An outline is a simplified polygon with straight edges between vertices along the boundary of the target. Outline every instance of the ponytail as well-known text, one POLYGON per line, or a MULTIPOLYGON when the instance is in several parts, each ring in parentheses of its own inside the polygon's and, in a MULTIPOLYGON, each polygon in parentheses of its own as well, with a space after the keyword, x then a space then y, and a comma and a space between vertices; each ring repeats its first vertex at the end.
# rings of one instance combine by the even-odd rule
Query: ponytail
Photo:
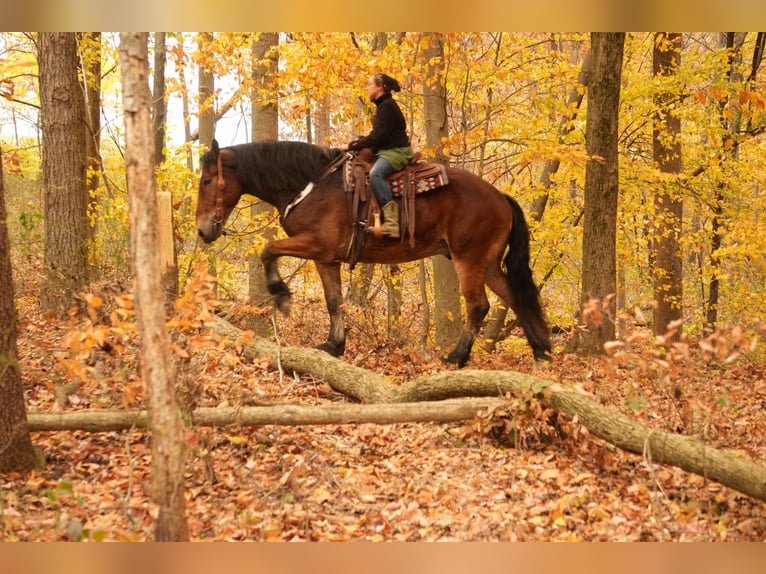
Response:
POLYGON ((377 84, 384 86, 383 87, 386 92, 397 92, 401 91, 401 87, 398 81, 394 78, 382 73, 378 73, 374 76, 377 84))

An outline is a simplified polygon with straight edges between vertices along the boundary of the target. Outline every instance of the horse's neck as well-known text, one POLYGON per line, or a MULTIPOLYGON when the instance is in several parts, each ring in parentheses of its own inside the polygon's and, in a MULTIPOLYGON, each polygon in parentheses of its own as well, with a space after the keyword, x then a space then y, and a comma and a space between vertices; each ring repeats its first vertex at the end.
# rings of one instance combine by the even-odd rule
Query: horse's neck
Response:
MULTIPOLYGON (((242 149, 248 152, 248 166, 244 169, 256 169, 255 176, 247 182, 243 182, 243 193, 254 196, 274 206, 282 213, 286 207, 302 194, 307 193, 307 188, 320 177, 320 173, 309 176, 317 169, 321 172, 318 165, 324 163, 324 159, 317 155, 318 146, 302 145, 294 145, 295 142, 271 142, 267 144, 244 144, 242 149), (306 169, 310 165, 314 167, 306 169)), ((333 160, 328 157, 326 161, 328 166, 333 160)))

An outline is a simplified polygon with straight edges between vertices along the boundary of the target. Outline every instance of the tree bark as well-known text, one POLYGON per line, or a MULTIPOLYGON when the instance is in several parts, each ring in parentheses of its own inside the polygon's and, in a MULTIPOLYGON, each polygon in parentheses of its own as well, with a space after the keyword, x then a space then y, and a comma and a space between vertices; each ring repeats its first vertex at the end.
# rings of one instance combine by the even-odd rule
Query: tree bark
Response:
POLYGON ((155 151, 154 162, 155 166, 159 167, 165 160, 164 150, 166 129, 167 106, 165 92, 166 40, 166 32, 154 32, 154 62, 153 71, 152 116, 154 139, 154 147, 155 151))
MULTIPOLYGON (((404 403, 358 404, 345 404, 312 406, 287 404, 266 406, 199 408, 190 413, 191 423, 196 426, 224 427, 233 425, 246 426, 281 425, 287 426, 335 424, 391 424, 413 422, 451 422, 473 419, 479 411, 508 403, 504 400, 484 398, 466 398, 461 400, 404 403)), ((80 411, 29 414, 29 430, 33 432, 83 430, 91 432, 104 432, 148 427, 148 412, 144 410, 88 410, 80 411)))
MULTIPOLYGON (((166 51, 166 32, 155 32, 153 35, 154 41, 152 106, 152 128, 154 139, 154 168, 158 170, 165 160, 165 145, 167 108, 165 72, 167 56, 166 51)), ((167 303, 170 307, 178 296, 179 278, 177 260, 177 253, 174 229, 174 219, 175 211, 172 207, 172 194, 168 192, 163 192, 158 195, 159 203, 160 248, 162 264, 161 270, 163 290, 165 294, 167 303)))
MULTIPOLYGON (((654 196, 655 219, 653 243, 655 247, 653 283, 655 303, 653 329, 655 335, 665 335, 670 324, 681 319, 683 298, 682 255, 680 241, 683 219, 683 198, 676 184, 660 180, 654 196)), ((682 171, 681 144, 681 123, 672 105, 678 98, 678 92, 663 87, 655 96, 656 109, 653 130, 653 159, 661 173, 677 175, 682 171)), ((654 39, 653 62, 653 75, 658 79, 674 76, 681 61, 681 33, 656 33, 654 39)), ((672 336, 676 338, 680 336, 679 328, 672 336)))
MULTIPOLYGON (((275 366, 278 361, 283 369, 311 375, 326 382, 335 390, 364 404, 358 405, 301 406, 288 405, 257 407, 197 409, 190 415, 194 424, 207 426, 250 425, 344 424, 369 422, 383 424, 411 422, 471 420, 480 411, 507 403, 501 398, 507 394, 533 394, 538 400, 577 420, 590 433, 626 451, 643 456, 652 462, 672 465, 715 481, 760 500, 766 500, 766 468, 742 458, 741 453, 712 448, 695 438, 653 429, 599 404, 587 395, 531 375, 508 371, 456 370, 429 375, 401 385, 393 384, 383 377, 347 363, 315 349, 282 347, 263 339, 255 339, 243 346, 244 355, 251 358, 267 357, 275 366), (446 400, 460 397, 488 397, 480 399, 446 400)), ((35 431, 80 429, 106 431, 146 425, 146 413, 139 411, 110 413, 91 411, 86 413, 42 413, 29 415, 30 426, 35 431)), ((242 331, 220 318, 215 318, 217 332, 232 341, 241 336, 242 331)))
POLYGON ((590 159, 586 166, 584 225, 583 229, 582 286, 581 300, 583 305, 585 329, 573 343, 581 352, 603 354, 603 345, 615 337, 615 311, 614 296, 616 292, 616 240, 618 189, 618 122, 622 64, 625 33, 593 33, 591 37, 592 61, 592 73, 589 79, 586 127, 586 151, 590 159), (601 301, 597 306, 592 304, 593 300, 601 301))
MULTIPOLYGON (((720 251, 726 234, 725 215, 725 189, 728 183, 723 179, 715 183, 712 211, 710 246, 710 263, 711 273, 708 290, 708 298, 705 304, 705 327, 711 331, 715 330, 718 322, 718 314, 720 283, 722 260, 720 251)), ((737 109, 727 105, 728 101, 737 97, 733 88, 728 98, 722 98, 719 102, 719 119, 722 147, 719 161, 723 164, 726 159, 735 159, 738 151, 737 138, 741 116, 737 109)), ((725 71, 725 79, 731 84, 742 80, 740 69, 742 58, 741 48, 744 40, 744 33, 726 32, 721 35, 721 46, 725 51, 727 59, 727 67, 725 71)))
MULTIPOLYGON (((198 49, 201 54, 206 54, 200 62, 198 69, 198 132, 200 147, 200 155, 211 146, 215 133, 216 116, 215 107, 215 76, 204 60, 210 58, 212 42, 214 38, 212 33, 204 32, 198 35, 198 49)), ((202 250, 208 267, 208 271, 213 277, 217 276, 217 267, 216 250, 210 245, 202 244, 202 250)), ((214 287, 214 295, 218 296, 218 283, 214 287)))
MULTIPOLYGON (((447 165, 449 161, 442 151, 442 139, 448 136, 447 116, 446 112, 447 100, 444 73, 444 56, 443 33, 425 33, 421 39, 424 45, 423 56, 426 68, 423 90, 426 137, 426 147, 431 161, 447 165)), ((458 338, 463 330, 459 283, 452 261, 442 256, 436 256, 431 259, 433 266, 434 308, 434 325, 437 346, 444 350, 448 349, 458 338)))
MULTIPOLYGON (((277 73, 279 61, 278 49, 279 43, 278 34, 274 32, 259 32, 252 44, 252 73, 253 87, 251 91, 252 122, 251 137, 253 141, 278 141, 278 82, 277 73)), ((253 252, 248 257, 249 296, 250 304, 256 307, 263 307, 272 303, 272 297, 267 288, 264 269, 259 252, 253 252)), ((260 227, 263 241, 268 242, 277 238, 276 209, 266 202, 258 200, 253 202, 250 212, 251 220, 260 227)), ((251 328, 258 334, 263 335, 270 331, 271 325, 268 316, 264 314, 254 318, 251 328)))
POLYGON ((87 284, 88 272, 87 252, 89 227, 87 218, 88 198, 86 183, 86 116, 83 90, 78 77, 79 63, 76 33, 40 33, 38 54, 40 86, 42 139, 42 167, 45 192, 45 284, 41 290, 41 301, 44 308, 63 317, 73 304, 75 295, 87 284))
POLYGON ((120 59, 126 135, 126 157, 131 243, 134 247, 132 258, 136 283, 135 294, 137 321, 141 343, 141 369, 148 390, 150 407, 150 425, 152 432, 152 496, 160 508, 155 528, 155 541, 184 541, 190 539, 186 520, 183 477, 185 450, 182 435, 183 428, 175 398, 175 373, 170 347, 170 338, 165 325, 165 307, 160 275, 160 254, 156 247, 158 240, 158 212, 154 173, 154 137, 150 115, 151 99, 148 82, 148 33, 120 33, 120 59))
MULTIPOLYGON (((214 136, 216 119, 214 95, 215 93, 215 78, 213 73, 204 62, 199 64, 198 75, 198 90, 199 124, 198 131, 200 144, 209 147, 214 136)), ((210 46, 213 41, 213 33, 201 33, 198 42, 199 48, 201 53, 205 54, 210 52, 210 46)))
MULTIPOLYGON (((81 35, 80 54, 83 62, 82 69, 85 99, 87 126, 86 142, 87 178, 87 190, 89 201, 88 211, 95 213, 97 205, 96 193, 99 186, 101 167, 100 144, 101 122, 101 75, 102 63, 101 32, 88 32, 81 35)), ((89 241, 92 247, 96 231, 96 218, 88 225, 89 241)), ((95 248, 91 248, 90 257, 95 267, 98 255, 95 248)))
POLYGON ((36 467, 37 459, 29 435, 21 375, 18 359, 16 325, 16 315, 9 242, 2 161, 2 150, 0 147, 0 406, 0 473, 15 472, 26 472, 36 467))

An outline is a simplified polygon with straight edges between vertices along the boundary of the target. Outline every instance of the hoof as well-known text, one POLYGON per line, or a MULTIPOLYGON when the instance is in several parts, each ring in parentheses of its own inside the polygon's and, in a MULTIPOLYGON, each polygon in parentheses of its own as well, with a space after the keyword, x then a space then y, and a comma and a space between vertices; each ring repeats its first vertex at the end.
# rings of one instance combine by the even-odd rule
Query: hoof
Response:
POLYGON ((445 357, 441 358, 442 362, 446 364, 454 364, 459 368, 463 368, 467 364, 468 360, 468 356, 462 355, 464 354, 453 351, 445 357))
POLYGON ((552 362, 553 360, 552 356, 550 355, 548 351, 538 350, 540 351, 534 351, 534 357, 535 361, 552 362))
POLYGON ((339 357, 343 355, 345 351, 345 343, 338 344, 328 341, 327 341, 315 347, 316 348, 329 354, 334 357, 339 357))
POLYGON ((280 295, 275 298, 275 302, 278 310, 284 315, 287 316, 290 314, 291 306, 291 295, 284 296, 280 295))
POLYGON ((291 293, 285 282, 277 282, 266 285, 269 292, 274 298, 277 309, 285 315, 289 314, 291 305, 291 293))

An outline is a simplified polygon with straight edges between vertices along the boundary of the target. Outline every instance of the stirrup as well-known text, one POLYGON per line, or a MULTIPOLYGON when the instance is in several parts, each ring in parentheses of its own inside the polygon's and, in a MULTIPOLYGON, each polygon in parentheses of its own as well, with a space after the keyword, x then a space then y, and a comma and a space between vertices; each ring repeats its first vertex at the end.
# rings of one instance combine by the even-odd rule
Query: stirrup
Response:
POLYGON ((373 213, 373 225, 370 229, 369 227, 367 231, 371 231, 375 237, 379 239, 383 236, 381 225, 381 211, 376 209, 373 213))

